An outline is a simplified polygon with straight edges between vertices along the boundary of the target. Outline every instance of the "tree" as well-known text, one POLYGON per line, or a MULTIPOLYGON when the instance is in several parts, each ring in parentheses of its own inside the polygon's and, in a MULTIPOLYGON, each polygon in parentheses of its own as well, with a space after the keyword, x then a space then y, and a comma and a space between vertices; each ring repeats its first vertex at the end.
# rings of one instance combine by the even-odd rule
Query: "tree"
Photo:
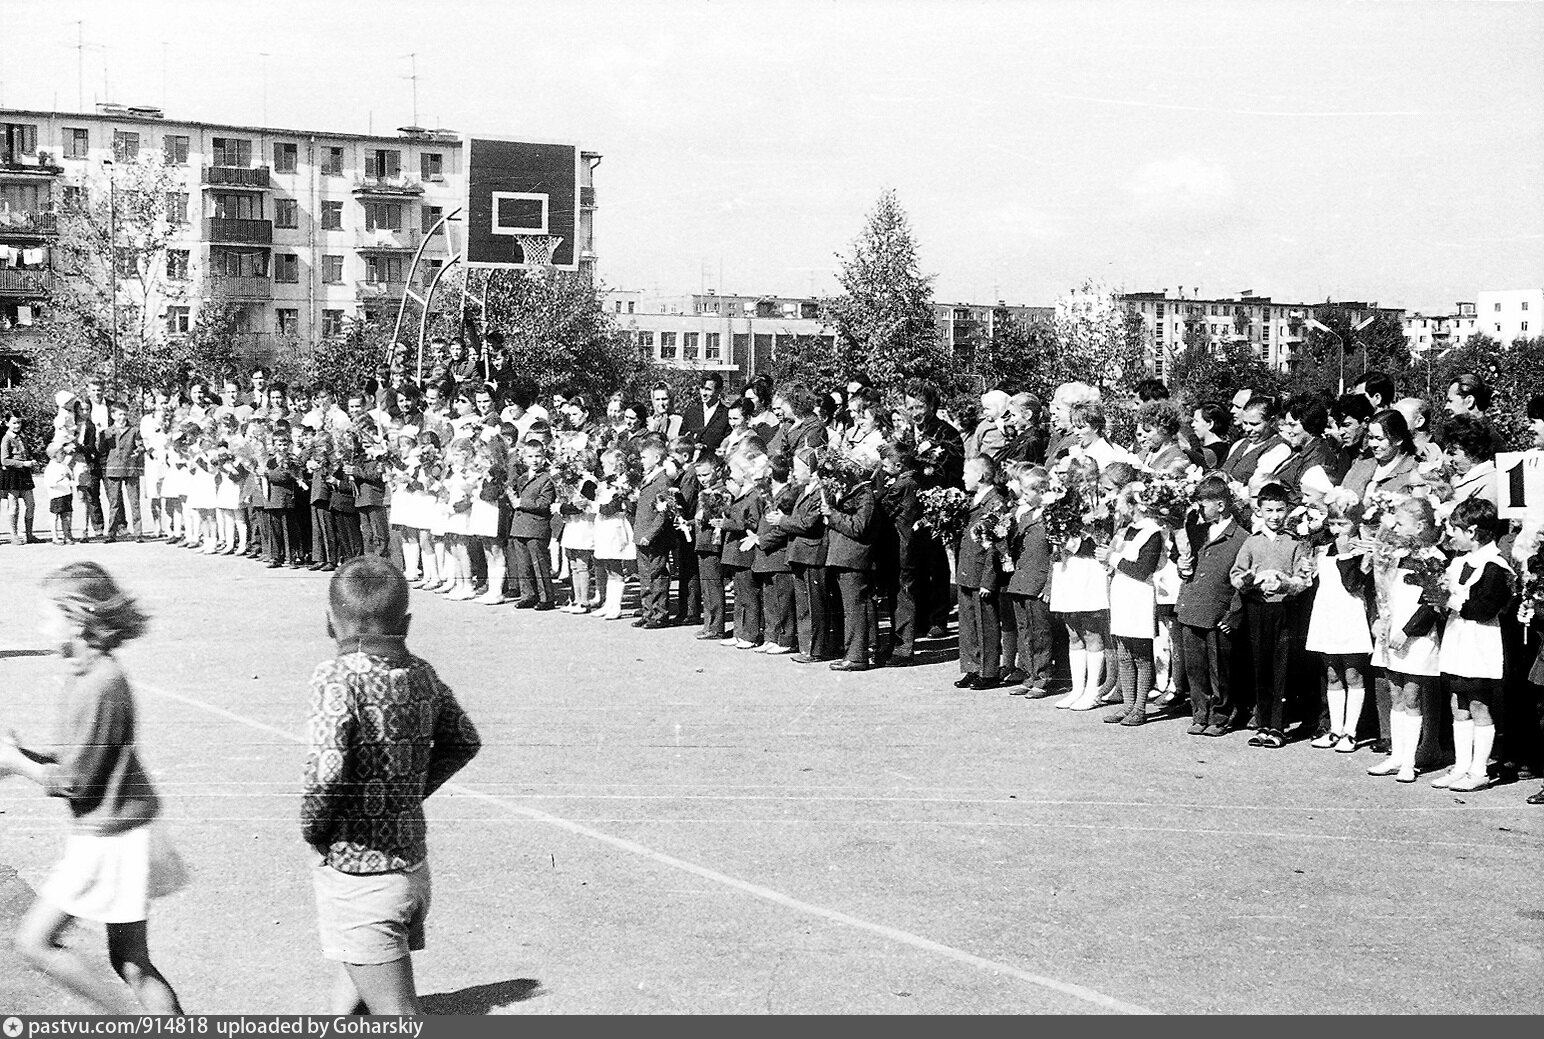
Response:
POLYGON ((120 165, 105 177, 95 177, 62 206, 55 260, 56 288, 50 304, 69 327, 102 358, 112 358, 114 316, 121 359, 120 373, 140 385, 139 356, 148 350, 154 356, 166 337, 161 320, 164 306, 187 298, 182 282, 168 279, 166 262, 170 245, 179 234, 179 225, 169 220, 168 198, 181 190, 180 172, 157 153, 120 165))
POLYGON ((634 342, 615 325, 614 319, 605 311, 589 272, 546 272, 490 271, 484 291, 486 331, 501 331, 510 350, 515 373, 533 380, 537 386, 581 390, 602 397, 636 382, 647 364, 634 342))
POLYGON ((834 368, 826 382, 862 369, 879 385, 892 385, 916 375, 936 379, 955 370, 954 362, 937 338, 932 305, 932 276, 922 274, 909 222, 893 190, 885 189, 846 258, 842 256, 838 278, 843 291, 830 305, 836 332, 835 356, 804 358, 814 370, 834 368))
POLYGON ((1477 333, 1462 344, 1414 368, 1402 384, 1403 392, 1429 397, 1434 417, 1442 413, 1442 404, 1450 384, 1461 374, 1472 373, 1483 379, 1494 391, 1489 416, 1499 443, 1508 449, 1517 450, 1531 446, 1532 441, 1527 414, 1527 404, 1531 397, 1544 391, 1544 336, 1515 340, 1505 347, 1484 333, 1477 333), (1430 394, 1422 393, 1430 377, 1430 394))
POLYGON ((1086 279, 1082 284, 1057 300, 1053 324, 1057 345, 1053 366, 1053 382, 1082 381, 1107 389, 1129 391, 1149 373, 1146 327, 1140 316, 1127 310, 1109 287, 1092 279, 1086 279))
POLYGON ((1188 329, 1186 347, 1170 368, 1168 383, 1173 396, 1192 408, 1206 402, 1226 403, 1241 389, 1248 388, 1263 394, 1275 394, 1281 391, 1285 382, 1283 374, 1259 359, 1247 341, 1232 341, 1215 351, 1197 342, 1190 342, 1188 329))
POLYGON ((1304 391, 1332 394, 1339 392, 1342 369, 1342 349, 1345 389, 1349 390, 1358 376, 1369 370, 1383 370, 1402 386, 1412 361, 1401 321, 1390 314, 1378 314, 1370 324, 1359 330, 1353 328, 1352 312, 1339 307, 1326 305, 1314 309, 1314 319, 1328 327, 1330 332, 1311 327, 1292 364, 1294 387, 1304 391))
POLYGON ((1012 382, 1047 401, 1054 388, 1053 370, 1058 342, 1055 329, 1050 323, 1042 321, 1023 322, 1015 319, 1004 306, 994 310, 992 334, 978 350, 976 356, 976 370, 982 385, 990 387, 1002 382, 1012 382))

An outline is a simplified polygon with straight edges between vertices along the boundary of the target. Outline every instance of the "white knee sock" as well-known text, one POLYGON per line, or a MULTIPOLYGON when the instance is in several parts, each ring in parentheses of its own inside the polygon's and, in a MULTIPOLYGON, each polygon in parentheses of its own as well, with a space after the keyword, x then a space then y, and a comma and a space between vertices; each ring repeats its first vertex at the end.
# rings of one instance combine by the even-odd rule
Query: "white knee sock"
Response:
POLYGON ((1061 707, 1073 702, 1083 694, 1086 677, 1086 671, 1089 654, 1084 649, 1069 649, 1068 658, 1071 682, 1070 692, 1064 697, 1057 701, 1056 706, 1061 707))
POLYGON ((1423 724, 1423 717, 1419 714, 1408 711, 1397 712, 1397 716, 1403 720, 1404 736, 1404 741, 1401 748, 1402 753, 1399 759, 1402 766, 1413 770, 1423 724))
POLYGON ((1469 773, 1474 755, 1475 746, 1476 726, 1472 720, 1453 721, 1453 730, 1455 754, 1455 761, 1451 774, 1456 777, 1469 773))
POLYGON ((418 579, 421 575, 420 551, 416 539, 402 538, 401 543, 404 560, 405 577, 410 580, 418 579))
POLYGON ((1346 733, 1347 689, 1343 687, 1332 687, 1327 687, 1326 694, 1329 717, 1329 730, 1332 735, 1338 736, 1346 733))
POLYGON ((1496 732, 1494 724, 1485 724, 1473 723, 1473 741, 1472 756, 1468 769, 1468 775, 1475 777, 1485 777, 1488 773, 1488 764, 1496 732))
POLYGON ((1106 653, 1102 651, 1089 651, 1087 655, 1087 677, 1085 687, 1085 696, 1091 698, 1097 696, 1103 686, 1103 675, 1106 653))
POLYGON ((1360 685, 1346 687, 1346 697, 1341 732, 1355 739, 1358 725, 1365 697, 1365 687, 1360 685))

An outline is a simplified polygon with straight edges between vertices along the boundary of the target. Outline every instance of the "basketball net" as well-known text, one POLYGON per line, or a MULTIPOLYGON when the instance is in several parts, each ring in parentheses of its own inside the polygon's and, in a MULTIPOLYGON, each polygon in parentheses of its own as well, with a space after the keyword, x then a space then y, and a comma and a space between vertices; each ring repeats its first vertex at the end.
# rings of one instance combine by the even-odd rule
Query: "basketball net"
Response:
POLYGON ((541 235, 521 235, 516 238, 521 248, 524 264, 544 267, 552 265, 554 253, 563 240, 563 236, 541 235))

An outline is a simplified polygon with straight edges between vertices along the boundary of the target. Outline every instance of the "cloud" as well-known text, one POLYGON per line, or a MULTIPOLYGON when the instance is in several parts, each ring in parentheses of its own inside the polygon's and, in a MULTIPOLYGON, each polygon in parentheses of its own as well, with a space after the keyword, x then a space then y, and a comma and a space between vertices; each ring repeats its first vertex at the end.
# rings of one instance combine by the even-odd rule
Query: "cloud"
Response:
POLYGON ((1182 154, 1149 162, 1135 170, 1127 187, 1138 210, 1154 212, 1215 212, 1231 208, 1236 196, 1236 184, 1227 167, 1189 154, 1182 154))

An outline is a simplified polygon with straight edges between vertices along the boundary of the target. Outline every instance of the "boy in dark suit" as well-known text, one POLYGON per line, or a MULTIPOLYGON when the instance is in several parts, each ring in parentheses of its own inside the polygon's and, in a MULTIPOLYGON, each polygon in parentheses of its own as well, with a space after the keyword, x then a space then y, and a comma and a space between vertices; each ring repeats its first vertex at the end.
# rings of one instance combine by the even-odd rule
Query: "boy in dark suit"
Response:
POLYGON ((263 474, 266 487, 263 504, 265 527, 265 544, 269 552, 268 568, 280 568, 289 560, 291 567, 298 567, 304 551, 299 544, 299 529, 295 514, 301 482, 291 445, 290 423, 283 419, 272 422, 272 451, 263 474))
POLYGON ((527 439, 522 446, 524 469, 511 483, 506 493, 513 507, 508 548, 511 559, 510 570, 515 576, 519 592, 516 608, 554 609, 554 600, 549 560, 552 508, 556 500, 556 488, 550 472, 546 446, 539 440, 527 439))
POLYGON ((997 599, 1003 576, 999 543, 991 529, 1008 505, 998 485, 1000 471, 994 458, 981 454, 966 462, 963 475, 966 493, 971 496, 971 504, 956 558, 956 582, 958 589, 960 667, 963 675, 953 684, 962 690, 995 688, 1000 680, 1001 627, 997 599))
POLYGON ((904 666, 912 663, 916 634, 918 598, 921 592, 921 575, 916 563, 917 525, 922 516, 914 457, 904 448, 887 443, 880 449, 881 469, 876 504, 877 509, 875 578, 877 598, 881 601, 892 619, 888 650, 881 649, 877 656, 892 666, 904 666))
POLYGON ((784 455, 771 462, 771 483, 767 509, 762 515, 756 531, 757 551, 752 569, 754 581, 760 591, 768 637, 759 651, 770 655, 782 655, 796 652, 798 648, 794 581, 789 559, 792 536, 775 522, 791 507, 798 489, 789 482, 791 463, 784 455))
POLYGON ((687 533, 687 525, 696 513, 699 484, 694 462, 697 456, 697 442, 688 434, 677 438, 669 444, 673 473, 671 481, 679 514, 671 532, 671 547, 672 567, 677 579, 676 624, 681 625, 700 623, 702 613, 702 584, 693 537, 687 533))
MULTIPOLYGON (((361 453, 345 470, 345 474, 353 479, 355 508, 362 541, 363 554, 389 559, 390 530, 385 502, 385 478, 381 461, 361 453)), ((374 421, 367 417, 360 420, 356 426, 365 442, 373 442, 378 434, 374 421)))
POLYGON ((669 627, 669 583, 668 560, 673 541, 674 525, 672 514, 670 477, 664 466, 666 449, 661 439, 651 437, 641 440, 639 455, 644 472, 632 518, 642 610, 633 626, 651 629, 669 627))
POLYGON ((826 547, 825 524, 814 474, 815 451, 805 447, 794 454, 792 475, 797 488, 787 513, 777 512, 774 522, 792 538, 788 556, 794 586, 796 629, 802 651, 793 657, 797 663, 810 663, 827 659, 833 655, 827 636, 828 610, 826 582, 826 547))
POLYGON ((874 549, 873 537, 876 509, 872 486, 864 481, 846 487, 831 485, 822 478, 819 492, 822 511, 827 527, 827 567, 834 575, 841 595, 844 620, 845 658, 831 663, 830 668, 837 671, 866 671, 869 667, 868 654, 877 629, 873 600, 872 577, 874 549))
POLYGON ((1240 625, 1243 609, 1241 600, 1231 582, 1231 570, 1249 534, 1228 515, 1232 497, 1226 480, 1216 475, 1203 479, 1195 492, 1200 511, 1199 521, 1187 524, 1178 562, 1181 585, 1175 609, 1180 652, 1192 699, 1193 721, 1187 732, 1192 735, 1223 736, 1240 722, 1230 683, 1233 635, 1240 625))
POLYGON ((103 471, 109 507, 104 540, 111 543, 117 539, 121 526, 127 534, 129 524, 136 541, 141 541, 140 514, 140 481, 143 470, 144 447, 138 428, 128 422, 128 406, 119 400, 109 404, 110 424, 100 435, 98 453, 103 461, 103 471), (125 509, 128 519, 125 523, 125 509))
POLYGON ((1041 501, 1049 476, 1040 466, 1020 462, 1010 462, 1007 467, 1019 502, 1013 514, 1007 550, 1014 566, 1002 597, 1010 609, 1017 634, 1017 662, 1023 673, 1022 685, 1010 693, 1038 699, 1051 695, 1053 631, 1049 609, 1050 546, 1041 514, 1041 501))

